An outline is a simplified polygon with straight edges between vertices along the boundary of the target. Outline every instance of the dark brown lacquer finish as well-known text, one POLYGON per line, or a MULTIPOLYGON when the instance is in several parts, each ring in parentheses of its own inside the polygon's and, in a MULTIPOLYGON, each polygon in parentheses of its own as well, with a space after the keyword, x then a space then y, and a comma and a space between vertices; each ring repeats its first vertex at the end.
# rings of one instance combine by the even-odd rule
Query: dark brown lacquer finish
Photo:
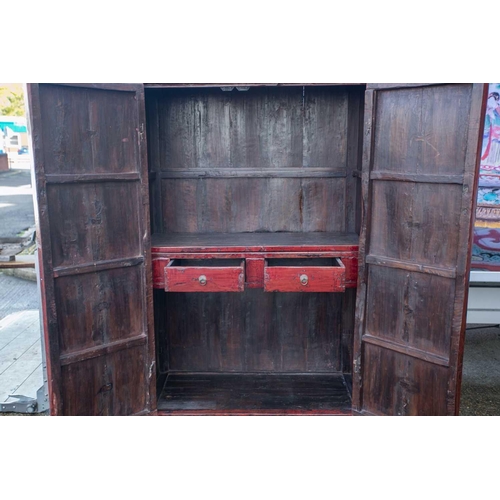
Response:
POLYGON ((155 366, 150 247, 148 179, 143 86, 134 84, 106 85, 29 84, 27 88, 30 128, 33 142, 39 248, 44 330, 47 357, 51 414, 56 415, 127 415, 148 413, 156 410, 155 385, 155 366))
POLYGON ((164 304, 167 336, 162 339, 159 348, 163 349, 166 359, 161 363, 173 372, 300 373, 341 373, 342 361, 340 348, 343 334, 342 315, 343 293, 268 293, 258 289, 245 289, 244 293, 168 293, 164 304))
POLYGON ((287 414, 306 415, 310 414, 331 415, 350 415, 351 401, 345 381, 341 374, 300 375, 253 374, 249 375, 219 374, 187 374, 173 374, 168 376, 158 402, 158 411, 165 414, 220 415, 228 414, 257 415, 283 415, 287 414))
POLYGON ((153 274, 159 383, 158 413, 177 414, 341 414, 350 412, 353 325, 360 218, 361 151, 364 86, 337 85, 243 86, 152 85, 146 92, 150 170, 153 274))
POLYGON ((484 84, 377 85, 366 92, 362 193, 363 226, 361 230, 353 380, 353 409, 361 414, 390 415, 449 415, 458 413, 460 379, 470 258, 470 245, 477 174, 477 163, 485 93, 484 84))
POLYGON ((155 201, 152 207, 152 217, 155 233, 234 233, 355 231, 357 180, 352 175, 358 168, 358 144, 362 94, 362 87, 331 87, 282 86, 276 87, 253 87, 245 91, 223 91, 219 88, 152 89, 148 92, 148 118, 152 192, 155 201))

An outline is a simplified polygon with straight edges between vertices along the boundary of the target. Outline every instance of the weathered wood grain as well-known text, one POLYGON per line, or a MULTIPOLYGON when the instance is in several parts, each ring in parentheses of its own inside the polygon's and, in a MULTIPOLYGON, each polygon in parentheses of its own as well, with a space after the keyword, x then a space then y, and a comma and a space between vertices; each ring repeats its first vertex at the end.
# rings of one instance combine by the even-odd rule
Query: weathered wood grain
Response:
POLYGON ((126 415, 154 410, 156 405, 155 388, 154 333, 152 321, 152 289, 148 207, 149 195, 145 130, 144 93, 141 85, 65 85, 41 84, 28 86, 30 129, 32 135, 39 225, 37 229, 42 289, 42 311, 47 360, 51 413, 55 415, 126 415))
POLYGON ((240 233, 236 234, 218 233, 186 233, 152 234, 152 253, 169 252, 173 253, 240 252, 298 252, 355 251, 358 247, 359 236, 353 232, 331 232, 293 233, 282 232, 278 233, 240 233))
POLYGON ((356 412, 391 415, 444 415, 458 413, 458 390, 461 349, 465 327, 466 294, 473 213, 473 191, 477 176, 484 91, 483 84, 416 86, 383 86, 367 92, 363 170, 363 226, 361 234, 354 362, 353 407, 356 412))
MULTIPOLYGON (((345 231, 347 220, 345 205, 347 177, 357 166, 356 147, 351 147, 348 154, 348 135, 355 142, 360 109, 361 90, 347 87, 279 87, 253 88, 247 92, 224 92, 218 88, 193 88, 149 91, 151 102, 148 114, 154 126, 150 124, 155 163, 150 168, 159 174, 152 182, 154 194, 161 190, 160 199, 152 208, 154 221, 163 220, 161 232, 324 231, 345 231)), ((350 205, 355 213, 353 198, 350 193, 350 205)))
POLYGON ((160 363, 170 370, 198 372, 320 372, 339 373, 341 369, 340 347, 342 331, 342 293, 266 293, 262 290, 248 288, 242 293, 169 293, 166 301, 162 304, 166 335, 159 340, 159 347, 168 358, 160 363))
POLYGON ((172 259, 164 268, 165 278, 165 292, 198 292, 202 293, 213 292, 242 292, 244 289, 245 275, 245 260, 238 261, 227 259, 186 260, 172 259))
POLYGON ((314 412, 325 414, 350 413, 350 399, 342 375, 244 375, 200 374, 171 374, 167 379, 159 401, 159 410, 167 413, 218 414, 243 414, 295 414, 314 412))

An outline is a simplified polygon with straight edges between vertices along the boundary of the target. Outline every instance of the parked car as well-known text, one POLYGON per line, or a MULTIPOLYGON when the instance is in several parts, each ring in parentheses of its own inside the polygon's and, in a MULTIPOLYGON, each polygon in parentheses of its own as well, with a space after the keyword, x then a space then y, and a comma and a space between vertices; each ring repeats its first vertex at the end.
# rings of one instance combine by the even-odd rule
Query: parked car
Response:
POLYGON ((25 146, 18 149, 18 155, 27 154, 29 153, 28 147, 25 146))

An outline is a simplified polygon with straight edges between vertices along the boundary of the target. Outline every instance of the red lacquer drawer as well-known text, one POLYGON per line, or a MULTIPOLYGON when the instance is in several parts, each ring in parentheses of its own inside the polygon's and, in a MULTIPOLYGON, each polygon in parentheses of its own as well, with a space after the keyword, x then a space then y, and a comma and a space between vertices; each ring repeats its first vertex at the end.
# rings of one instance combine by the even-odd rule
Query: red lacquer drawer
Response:
POLYGON ((301 259, 267 259, 264 268, 264 290, 268 292, 345 292, 345 268, 340 259, 336 258, 317 258, 301 259))
POLYGON ((173 259, 165 268, 165 291, 170 292, 242 292, 244 289, 245 268, 243 259, 173 259))

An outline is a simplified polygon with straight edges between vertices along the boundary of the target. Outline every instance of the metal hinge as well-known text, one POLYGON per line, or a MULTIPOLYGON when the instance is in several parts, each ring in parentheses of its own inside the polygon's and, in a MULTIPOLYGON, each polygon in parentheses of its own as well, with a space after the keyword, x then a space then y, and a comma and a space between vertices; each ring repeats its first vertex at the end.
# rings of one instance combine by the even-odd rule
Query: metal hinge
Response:
POLYGON ((353 372, 357 374, 361 373, 360 372, 361 366, 361 356, 359 355, 354 359, 353 364, 353 372))
POLYGON ((20 395, 11 395, 10 398, 15 398, 15 401, 3 403, 0 406, 0 411, 3 412, 28 413, 35 413, 37 409, 37 400, 20 395))
POLYGON ((25 395, 11 395, 10 398, 15 398, 15 401, 5 402, 0 404, 0 413, 28 413, 28 414, 44 412, 49 408, 47 395, 45 385, 44 385, 38 389, 36 399, 24 396, 25 395))

